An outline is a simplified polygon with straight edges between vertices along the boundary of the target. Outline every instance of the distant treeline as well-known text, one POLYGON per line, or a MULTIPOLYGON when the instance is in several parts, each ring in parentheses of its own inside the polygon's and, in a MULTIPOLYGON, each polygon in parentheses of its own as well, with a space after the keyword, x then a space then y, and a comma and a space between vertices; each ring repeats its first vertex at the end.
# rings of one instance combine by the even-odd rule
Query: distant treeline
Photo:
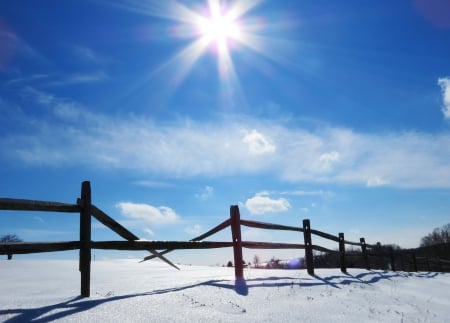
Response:
MULTIPOLYGON (((443 243, 434 245, 412 249, 403 249, 395 245, 381 245, 377 248, 371 249, 369 255, 369 265, 371 269, 414 271, 429 271, 450 272, 450 243, 443 243)), ((335 268, 340 266, 339 257, 334 253, 322 252, 314 256, 314 267, 319 268, 335 268)), ((359 249, 346 250, 346 262, 348 268, 366 268, 366 263, 359 249)))

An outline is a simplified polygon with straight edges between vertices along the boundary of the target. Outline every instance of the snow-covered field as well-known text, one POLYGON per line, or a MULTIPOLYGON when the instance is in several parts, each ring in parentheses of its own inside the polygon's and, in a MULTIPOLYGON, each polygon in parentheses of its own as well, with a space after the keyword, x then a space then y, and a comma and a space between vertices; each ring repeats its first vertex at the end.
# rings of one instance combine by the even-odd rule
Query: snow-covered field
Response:
POLYGON ((67 260, 31 260, 13 259, 13 261, 0 260, 0 320, 6 322, 44 322, 57 320, 72 322, 450 322, 450 275, 430 272, 411 273, 399 272, 370 271, 359 269, 349 269, 349 274, 343 274, 337 269, 316 269, 316 277, 309 276, 305 270, 277 270, 245 269, 245 282, 235 288, 234 268, 189 266, 181 266, 181 272, 156 261, 140 263, 136 260, 112 260, 92 262, 91 285, 91 298, 79 298, 80 278, 77 261, 67 260))

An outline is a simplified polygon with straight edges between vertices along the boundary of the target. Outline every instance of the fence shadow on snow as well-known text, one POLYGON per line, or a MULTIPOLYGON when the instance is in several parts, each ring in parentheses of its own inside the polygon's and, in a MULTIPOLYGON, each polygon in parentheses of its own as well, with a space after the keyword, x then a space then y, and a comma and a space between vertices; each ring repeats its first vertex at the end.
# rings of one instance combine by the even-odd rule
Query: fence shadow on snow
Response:
MULTIPOLYGON (((164 289, 159 289, 148 292, 137 293, 122 295, 106 295, 102 298, 88 299, 78 296, 67 301, 40 307, 9 309, 4 309, 0 310, 0 315, 14 315, 13 317, 4 321, 5 323, 26 322, 50 322, 55 320, 62 319, 74 314, 90 310, 100 305, 112 302, 140 297, 150 297, 156 295, 166 294, 180 292, 201 286, 209 286, 217 288, 231 289, 235 290, 235 286, 228 280, 208 280, 208 281, 164 289)), ((359 284, 372 285, 383 280, 389 280, 396 277, 402 277, 406 278, 412 276, 424 278, 433 278, 440 274, 436 273, 402 273, 390 272, 368 271, 354 276, 347 273, 340 276, 333 276, 321 277, 315 276, 310 278, 286 277, 274 277, 246 279, 246 289, 271 288, 290 287, 294 289, 308 288, 322 286, 328 286, 339 289, 343 286, 354 284, 359 284)))

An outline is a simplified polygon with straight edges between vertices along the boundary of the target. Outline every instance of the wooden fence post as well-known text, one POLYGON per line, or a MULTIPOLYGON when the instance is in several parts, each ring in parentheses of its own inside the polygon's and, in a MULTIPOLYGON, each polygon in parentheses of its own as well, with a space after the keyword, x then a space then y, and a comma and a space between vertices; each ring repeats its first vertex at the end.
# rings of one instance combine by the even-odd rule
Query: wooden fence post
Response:
POLYGON ((311 233, 310 220, 308 219, 304 219, 303 222, 304 243, 305 247, 305 258, 307 269, 308 274, 310 275, 314 275, 314 270, 313 255, 312 246, 311 233))
MULTIPOLYGON (((384 269, 384 256, 381 244, 382 243, 378 242, 376 244, 375 250, 377 259, 375 267, 377 269, 384 269)), ((374 250, 375 249, 372 249, 372 253, 374 250)))
POLYGON ((345 244, 344 233, 339 233, 339 250, 340 262, 341 272, 346 273, 347 269, 346 267, 345 252, 345 244))
POLYGON ((81 275, 81 297, 90 297, 90 285, 91 253, 91 188, 89 180, 82 183, 81 194, 81 199, 79 200, 79 204, 81 208, 80 215, 80 241, 79 264, 79 268, 81 275))
POLYGON ((367 248, 365 240, 365 238, 360 238, 360 240, 362 252, 363 257, 366 267, 367 270, 370 270, 369 261, 368 262, 367 248))
POLYGON ((243 279, 243 266, 242 243, 241 237, 240 218, 240 214, 239 209, 237 205, 232 205, 230 208, 230 212, 231 226, 232 236, 233 248, 234 258, 235 276, 236 280, 243 279))

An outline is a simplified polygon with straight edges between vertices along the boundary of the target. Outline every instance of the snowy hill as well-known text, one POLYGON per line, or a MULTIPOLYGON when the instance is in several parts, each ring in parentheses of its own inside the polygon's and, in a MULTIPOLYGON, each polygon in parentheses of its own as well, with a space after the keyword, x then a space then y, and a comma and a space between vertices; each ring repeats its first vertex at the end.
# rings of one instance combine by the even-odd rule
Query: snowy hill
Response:
POLYGON ((82 322, 278 322, 449 322, 448 302, 450 297, 450 275, 438 273, 417 273, 370 271, 359 269, 349 269, 349 274, 343 274, 337 269, 316 269, 316 277, 308 276, 305 270, 269 270, 245 268, 245 285, 235 287, 234 268, 189 266, 181 266, 181 272, 158 262, 139 263, 135 260, 112 260, 92 262, 91 284, 91 298, 79 298, 80 278, 77 261, 67 260, 18 260, 0 261, 0 321, 7 322, 47 321, 82 322))

